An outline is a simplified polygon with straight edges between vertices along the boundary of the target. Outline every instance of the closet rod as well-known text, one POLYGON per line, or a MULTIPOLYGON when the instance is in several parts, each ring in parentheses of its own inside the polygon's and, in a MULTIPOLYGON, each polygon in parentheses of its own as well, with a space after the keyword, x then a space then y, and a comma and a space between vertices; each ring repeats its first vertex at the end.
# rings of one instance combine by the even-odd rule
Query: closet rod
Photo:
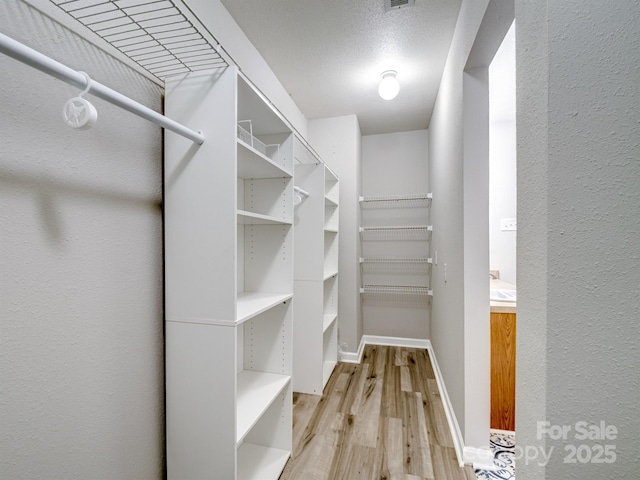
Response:
MULTIPOLYGON (((0 52, 21 62, 80 89, 85 89, 87 85, 87 79, 85 75, 66 66, 1 33, 0 34, 0 52)), ((89 80, 89 93, 108 102, 189 139, 201 145, 205 141, 202 133, 190 129, 115 91, 93 80, 89 80)))

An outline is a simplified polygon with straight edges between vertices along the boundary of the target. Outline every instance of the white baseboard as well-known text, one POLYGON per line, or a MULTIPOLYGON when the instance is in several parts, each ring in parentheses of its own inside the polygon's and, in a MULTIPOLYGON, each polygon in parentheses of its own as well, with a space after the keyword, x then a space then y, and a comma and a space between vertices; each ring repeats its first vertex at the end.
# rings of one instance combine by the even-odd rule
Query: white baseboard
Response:
POLYGON ((375 345, 398 346, 413 348, 420 348, 428 350, 430 359, 444 408, 459 466, 462 467, 466 464, 473 464, 475 468, 481 468, 487 470, 495 469, 493 462, 493 453, 488 449, 482 449, 464 446, 464 440, 440 370, 430 340, 426 339, 418 339, 381 336, 367 335, 362 336, 357 352, 340 352, 340 361, 360 364, 365 344, 375 345))
POLYGON ((429 339, 420 339, 396 337, 368 335, 363 335, 361 342, 361 345, 367 344, 374 345, 399 346, 413 348, 417 348, 428 349, 430 345, 429 339))
POLYGON ((357 352, 346 352, 342 351, 344 352, 339 352, 339 361, 347 363, 360 363, 361 353, 357 352))
POLYGON ((434 351, 430 341, 427 340, 428 344, 427 348, 442 401, 446 416, 459 465, 461 467, 463 467, 465 463, 464 452, 464 440, 449 396, 443 379, 441 371, 438 365, 434 351))
POLYGON ((340 351, 338 353, 339 361, 350 363, 360 363, 361 361, 363 350, 365 345, 362 338, 361 339, 360 343, 356 352, 352 352, 340 351))
POLYGON ((428 339, 419 339, 395 337, 368 335, 363 335, 361 339, 360 343, 356 352, 339 351, 339 360, 348 363, 360 363, 361 361, 364 348, 367 344, 372 345, 399 346, 414 348, 420 348, 427 349, 430 344, 428 339))

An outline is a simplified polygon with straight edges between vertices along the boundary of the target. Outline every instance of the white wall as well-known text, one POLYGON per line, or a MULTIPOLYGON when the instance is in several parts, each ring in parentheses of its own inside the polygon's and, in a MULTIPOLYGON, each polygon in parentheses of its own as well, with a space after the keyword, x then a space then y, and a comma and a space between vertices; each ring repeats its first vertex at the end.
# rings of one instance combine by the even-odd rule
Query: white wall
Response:
POLYGON ((518 87, 518 247, 517 442, 535 448, 555 449, 546 468, 535 462, 517 462, 518 479, 603 478, 637 478, 640 440, 639 322, 640 306, 640 136, 638 78, 640 59, 640 5, 636 2, 554 2, 516 0, 518 87), (573 427, 577 421, 616 426, 617 439, 601 441, 576 439, 573 428, 564 439, 538 438, 537 421, 573 427), (586 445, 586 453, 594 453, 594 444, 615 445, 616 459, 613 463, 567 463, 567 445, 586 445))
POLYGON ((418 130, 414 131, 375 135, 362 136, 362 192, 364 196, 375 195, 397 195, 415 193, 425 193, 428 186, 428 130, 418 130))
POLYGON ((357 117, 352 115, 308 121, 309 141, 325 162, 339 177, 340 182, 339 215, 339 274, 338 319, 339 335, 338 342, 341 350, 352 353, 357 352, 363 332, 360 296, 360 269, 358 260, 361 255, 360 236, 358 229, 360 224, 359 196, 361 195, 361 135, 357 117))
MULTIPOLYGON (((362 136, 362 192, 364 196, 415 194, 428 192, 428 130, 413 131, 387 134, 362 136)), ((363 301, 363 331, 365 335, 373 335, 425 339, 429 337, 430 300, 426 297, 403 296, 396 298, 389 296, 367 295, 363 301)), ((367 226, 406 225, 424 225, 429 223, 429 209, 423 204, 401 202, 391 208, 380 208, 364 207, 362 211, 362 223, 367 226)), ((424 265, 386 264, 384 269, 379 265, 363 265, 364 282, 374 279, 373 283, 429 286, 430 267, 424 265)), ((429 256, 429 238, 408 240, 399 235, 389 238, 363 239, 363 256, 429 256)))
MULTIPOLYGON (((463 174, 464 170, 463 121, 463 72, 477 32, 488 4, 488 0, 480 1, 463 1, 449 53, 429 130, 429 154, 430 164, 429 179, 434 198, 431 213, 434 229, 433 233, 432 256, 437 250, 438 264, 434 266, 432 277, 434 295, 432 305, 431 330, 431 340, 453 409, 463 435, 466 436, 465 380, 464 281, 464 239, 463 174)), ((483 442, 475 447, 487 444, 483 442)))
POLYGON ((489 67, 489 93, 490 97, 489 114, 490 121, 489 218, 490 250, 490 269, 500 271, 500 279, 516 285, 516 231, 501 231, 501 218, 516 218, 516 205, 517 201, 516 190, 516 99, 515 24, 509 31, 489 67))
MULTIPOLYGON (((162 288, 161 129, 129 113, 88 96, 98 109, 99 121, 92 131, 76 131, 62 124, 62 106, 78 90, 0 54, 0 136, 2 144, 0 151, 0 306, 0 459, 0 477, 9 479, 62 478, 119 479, 163 478, 164 460, 163 305, 162 288)), ((0 31, 72 67, 86 70, 97 80, 159 111, 161 106, 161 89, 19 1, 0 2, 0 31)))
POLYGON ((489 273, 489 102, 488 69, 484 67, 466 68, 463 78, 463 141, 464 147, 463 164, 464 306, 464 406, 465 412, 464 439, 465 445, 471 448, 483 448, 488 456, 487 440, 490 426, 490 338, 489 273))
POLYGON ((513 3, 508 0, 472 1, 463 1, 430 126, 430 180, 434 196, 432 215, 434 229, 432 250, 438 261, 433 273, 434 294, 431 327, 431 339, 460 433, 454 440, 458 453, 464 446, 464 461, 475 461, 488 452, 490 394, 489 389, 490 348, 488 295, 489 289, 489 109, 488 67, 513 21, 513 3))

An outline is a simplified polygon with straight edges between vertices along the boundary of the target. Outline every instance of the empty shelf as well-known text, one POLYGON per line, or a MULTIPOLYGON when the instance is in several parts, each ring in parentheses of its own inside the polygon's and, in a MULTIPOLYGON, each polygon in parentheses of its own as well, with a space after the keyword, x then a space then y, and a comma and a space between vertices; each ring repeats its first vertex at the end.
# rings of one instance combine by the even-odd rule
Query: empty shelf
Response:
POLYGON ((336 268, 335 270, 327 271, 324 272, 323 280, 325 281, 331 278, 336 276, 338 274, 338 270, 336 268))
POLYGON ((421 226, 389 226, 367 227, 360 227, 360 232, 381 232, 404 231, 432 231, 432 225, 423 225, 421 226))
POLYGON ((237 476, 238 480, 277 480, 282 472, 290 456, 290 452, 288 451, 248 443, 244 443, 238 450, 238 472, 237 476))
POLYGON ((338 203, 334 199, 329 196, 325 196, 325 205, 330 206, 338 206, 338 203))
POLYGON ((206 30, 197 19, 179 2, 172 0, 141 2, 117 2, 101 0, 73 0, 61 1, 57 0, 52 2, 72 17, 155 77, 162 81, 168 77, 194 71, 205 70, 228 65, 218 51, 220 46, 216 44, 216 40, 202 34, 206 30))
POLYGON ((237 159, 237 176, 244 179, 281 178, 289 178, 293 175, 282 167, 260 152, 240 139, 237 139, 238 146, 237 159))
POLYGON ((428 257, 360 257, 360 263, 396 263, 425 264, 432 264, 432 258, 428 257))
POLYGON ((270 216, 252 212, 242 210, 238 210, 237 212, 239 224, 258 225, 290 225, 293 223, 291 221, 287 221, 281 218, 270 216))
POLYGON ((250 319, 284 302, 293 297, 293 294, 266 293, 248 292, 243 292, 238 294, 237 303, 237 323, 241 323, 250 319))
POLYGON ((329 328, 334 322, 337 318, 337 314, 324 314, 323 317, 323 332, 326 332, 329 328))
POLYGON ((381 196, 366 196, 360 197, 360 203, 387 202, 401 202, 424 201, 432 199, 432 193, 422 193, 420 194, 397 195, 381 196))
POLYGON ((427 287, 418 286, 380 285, 364 285, 360 290, 361 293, 395 294, 425 295, 432 296, 432 291, 427 287))
POLYGON ((290 380, 290 376, 270 373, 250 371, 245 370, 238 374, 237 381, 237 443, 240 444, 247 434, 282 391, 286 388, 290 380))

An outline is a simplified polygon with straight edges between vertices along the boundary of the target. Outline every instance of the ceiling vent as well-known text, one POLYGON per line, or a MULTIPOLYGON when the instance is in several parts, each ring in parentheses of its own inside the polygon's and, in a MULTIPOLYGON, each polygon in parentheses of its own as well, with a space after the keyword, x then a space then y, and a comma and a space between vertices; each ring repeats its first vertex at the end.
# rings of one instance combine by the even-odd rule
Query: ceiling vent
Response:
POLYGON ((385 11, 390 12, 388 11, 397 10, 403 8, 411 7, 415 5, 415 0, 384 0, 385 6, 385 11))

